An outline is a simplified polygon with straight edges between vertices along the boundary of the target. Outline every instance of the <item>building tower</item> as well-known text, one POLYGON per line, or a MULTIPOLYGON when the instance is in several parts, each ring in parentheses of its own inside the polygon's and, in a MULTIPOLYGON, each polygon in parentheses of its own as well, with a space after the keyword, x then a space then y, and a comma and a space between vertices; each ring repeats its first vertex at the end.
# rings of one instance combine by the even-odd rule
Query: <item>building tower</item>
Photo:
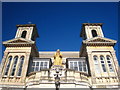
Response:
MULTIPOLYGON (((117 80, 118 80, 118 63, 115 52, 114 48, 113 48, 116 43, 116 41, 111 39, 105 38, 102 31, 102 23, 83 23, 82 28, 81 34, 80 35, 83 39, 82 45, 80 53, 80 57, 86 57, 87 59, 88 64, 89 68, 89 74, 91 75, 91 79, 92 81, 93 87, 107 87, 108 84, 109 84, 109 80, 111 82, 113 82, 117 80), (108 81, 108 83, 105 83, 104 82, 104 81, 108 81), (97 86, 98 85, 100 86, 97 86)), ((111 85, 115 85, 112 83, 111 83, 111 85)))
POLYGON ((7 41, 4 41, 3 44, 6 48, 4 52, 3 60, 2 61, 0 71, 1 69, 0 73, 1 71, 0 79, 1 77, 1 81, 0 83, 5 85, 9 84, 7 85, 14 85, 15 82, 15 85, 20 85, 20 86, 24 85, 25 80, 26 76, 29 71, 28 72, 28 67, 30 63, 30 62, 32 59, 32 57, 38 57, 39 55, 39 54, 36 47, 36 38, 38 37, 37 28, 36 30, 36 25, 34 24, 28 24, 24 25, 17 25, 17 32, 15 38, 7 41))

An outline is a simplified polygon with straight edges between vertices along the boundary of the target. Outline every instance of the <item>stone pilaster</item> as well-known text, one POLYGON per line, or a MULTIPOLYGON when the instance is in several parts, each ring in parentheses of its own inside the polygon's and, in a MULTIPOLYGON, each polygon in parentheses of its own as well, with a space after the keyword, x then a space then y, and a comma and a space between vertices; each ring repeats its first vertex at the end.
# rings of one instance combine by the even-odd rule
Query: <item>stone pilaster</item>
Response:
POLYGON ((92 59, 92 52, 87 52, 88 56, 89 68, 90 68, 91 78, 93 84, 97 82, 96 81, 95 76, 96 78, 94 68, 94 63, 92 59))
POLYGON ((93 67, 94 63, 93 65, 92 54, 92 52, 87 52, 88 56, 88 60, 90 67, 89 66, 92 77, 93 76, 95 76, 95 73, 91 71, 95 70, 94 69, 93 67))
POLYGON ((30 56, 30 52, 26 52, 25 60, 24 61, 22 71, 22 75, 21 73, 22 76, 21 81, 24 82, 27 74, 29 62, 30 56))
POLYGON ((0 77, 2 77, 2 74, 4 70, 4 65, 6 61, 7 55, 8 57, 8 52, 4 52, 4 54, 0 67, 0 77))
POLYGON ((118 68, 119 70, 119 66, 118 61, 116 56, 115 51, 111 51, 111 54, 112 56, 115 69, 115 71, 119 74, 120 74, 118 68))

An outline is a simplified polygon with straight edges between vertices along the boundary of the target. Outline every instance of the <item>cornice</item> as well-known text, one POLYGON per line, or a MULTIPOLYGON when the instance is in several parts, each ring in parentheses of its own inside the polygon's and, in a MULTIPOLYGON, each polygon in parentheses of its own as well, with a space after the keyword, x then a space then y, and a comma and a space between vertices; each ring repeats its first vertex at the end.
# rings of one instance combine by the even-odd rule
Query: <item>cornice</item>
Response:
POLYGON ((36 24, 25 24, 23 25, 16 25, 16 27, 36 27, 36 24))
POLYGON ((102 26, 104 24, 102 23, 84 23, 81 25, 86 26, 102 26))
POLYGON ((88 46, 114 46, 115 44, 116 43, 108 42, 84 42, 82 43, 88 46))
POLYGON ((9 44, 4 44, 5 47, 30 47, 36 45, 32 43, 7 43, 9 44))

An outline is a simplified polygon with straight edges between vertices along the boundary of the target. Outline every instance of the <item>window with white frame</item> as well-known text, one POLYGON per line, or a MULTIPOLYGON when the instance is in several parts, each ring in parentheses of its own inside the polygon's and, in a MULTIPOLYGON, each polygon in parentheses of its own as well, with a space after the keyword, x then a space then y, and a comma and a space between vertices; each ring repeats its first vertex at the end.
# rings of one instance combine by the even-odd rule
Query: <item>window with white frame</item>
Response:
POLYGON ((99 62, 98 61, 98 57, 95 55, 93 56, 95 68, 96 73, 100 73, 99 62))
POLYGON ((12 56, 9 56, 8 59, 7 65, 6 66, 4 75, 7 75, 9 70, 10 64, 11 64, 12 56))
POLYGON ((14 59, 12 67, 11 76, 15 76, 14 75, 15 72, 18 59, 18 56, 15 56, 14 59))
POLYGON ((21 76, 23 64, 24 60, 24 56, 22 56, 21 55, 20 60, 18 71, 17 76, 21 76))
POLYGON ((107 62, 109 69, 110 72, 114 72, 111 60, 111 57, 108 55, 106 56, 107 62))
POLYGON ((69 61, 69 69, 72 69, 78 71, 87 72, 87 66, 85 61, 69 61))
POLYGON ((83 70, 81 71, 87 72, 87 67, 86 62, 83 62, 83 70))
POLYGON ((102 68, 103 72, 107 72, 105 63, 105 59, 103 55, 101 55, 100 58, 102 68))
POLYGON ((32 65, 32 66, 33 71, 39 71, 43 69, 48 69, 49 67, 49 61, 34 61, 32 65))

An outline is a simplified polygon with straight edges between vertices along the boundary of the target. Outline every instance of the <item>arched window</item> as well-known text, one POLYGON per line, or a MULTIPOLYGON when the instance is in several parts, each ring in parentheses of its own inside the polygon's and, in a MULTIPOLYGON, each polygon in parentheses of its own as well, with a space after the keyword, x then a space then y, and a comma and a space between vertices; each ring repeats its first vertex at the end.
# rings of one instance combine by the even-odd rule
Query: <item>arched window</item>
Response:
POLYGON ((18 70, 18 72, 17 76, 21 76, 23 63, 24 61, 24 56, 21 56, 20 58, 20 62, 18 70))
POLYGON ((98 58, 95 54, 93 57, 93 58, 95 62, 98 62, 98 58))
POLYGON ((98 61, 98 57, 95 55, 93 56, 95 68, 96 73, 100 73, 100 70, 98 61))
POLYGON ((22 38, 26 38, 27 31, 23 31, 21 36, 22 38))
POLYGON ((109 70, 110 72, 114 72, 111 60, 111 58, 108 54, 106 57, 108 66, 109 66, 109 70))
POLYGON ((92 36, 95 37, 97 36, 97 34, 96 30, 92 30, 92 36))
POLYGON ((100 57, 102 68, 103 72, 106 72, 105 60, 104 56, 101 55, 100 57))
POLYGON ((11 76, 15 76, 14 75, 15 72, 18 59, 18 56, 15 56, 14 59, 13 66, 12 67, 11 76))
POLYGON ((101 55, 100 58, 100 60, 104 60, 104 56, 101 55))
POLYGON ((10 56, 9 55, 8 60, 5 71, 4 75, 7 75, 9 70, 10 64, 11 64, 12 56, 10 56))
POLYGON ((108 54, 106 57, 107 60, 111 60, 111 58, 108 54))

